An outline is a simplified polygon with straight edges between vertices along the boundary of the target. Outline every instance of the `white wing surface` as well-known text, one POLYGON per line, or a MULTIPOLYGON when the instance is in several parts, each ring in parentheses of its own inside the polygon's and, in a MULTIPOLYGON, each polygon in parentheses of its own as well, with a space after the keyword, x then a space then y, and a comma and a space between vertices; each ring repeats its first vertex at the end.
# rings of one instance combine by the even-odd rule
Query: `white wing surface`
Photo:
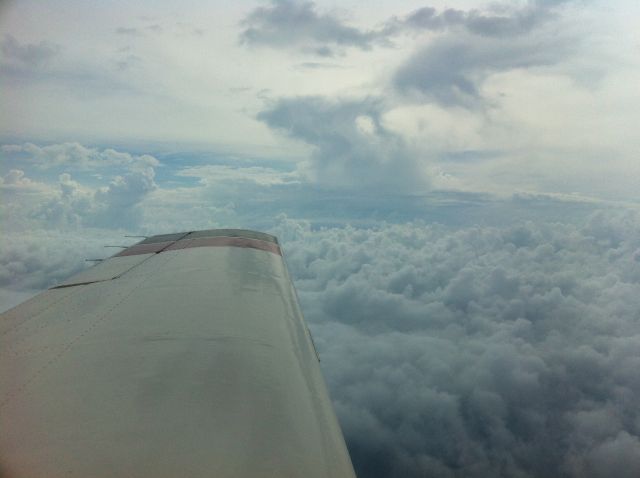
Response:
POLYGON ((0 478, 122 477, 354 477, 353 468, 321 374, 317 357, 276 239, 266 234, 239 230, 212 230, 157 236, 146 239, 0 316, 0 478))

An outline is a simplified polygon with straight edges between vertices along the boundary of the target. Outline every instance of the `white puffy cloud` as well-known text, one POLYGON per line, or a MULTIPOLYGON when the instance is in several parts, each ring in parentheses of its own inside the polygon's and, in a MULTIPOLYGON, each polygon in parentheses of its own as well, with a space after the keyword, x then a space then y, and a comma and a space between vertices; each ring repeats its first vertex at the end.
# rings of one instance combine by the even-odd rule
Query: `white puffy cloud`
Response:
POLYGON ((1 239, 0 268, 1 310, 16 304, 13 295, 18 297, 27 296, 60 282, 87 266, 85 259, 101 259, 112 254, 113 250, 106 249, 102 246, 127 241, 122 237, 124 231, 115 229, 111 230, 85 228, 80 232, 73 230, 62 231, 47 229, 31 230, 27 233, 12 231, 4 232, 1 239))
POLYGON ((142 217, 141 202, 148 194, 157 188, 154 178, 155 173, 152 167, 134 169, 121 176, 115 176, 108 186, 93 189, 85 187, 73 180, 70 174, 64 173, 59 176, 58 187, 58 193, 35 209, 34 215, 52 225, 65 227, 72 226, 82 226, 112 228, 135 228, 140 222, 142 217))
POLYGON ((16 169, 11 169, 8 173, 3 176, 0 176, 0 186, 8 187, 23 188, 28 188, 35 184, 33 181, 25 175, 24 171, 16 169))
POLYGON ((639 450, 640 418, 634 398, 640 391, 637 373, 640 339, 637 321, 640 308, 639 215, 607 212, 595 214, 582 226, 551 223, 521 223, 514 226, 453 229, 427 224, 382 225, 373 231, 349 228, 312 230, 309 224, 284 219, 273 231, 283 239, 286 257, 317 344, 330 388, 357 471, 363 476, 568 476, 602 476, 612 469, 626 477, 640 474, 639 450))
POLYGON ((43 147, 30 143, 19 145, 2 145, 1 149, 5 160, 9 165, 18 165, 24 169, 10 169, 1 179, 0 186, 5 193, 2 206, 7 222, 13 230, 20 228, 39 228, 44 226, 60 228, 77 227, 132 228, 138 227, 142 219, 141 203, 156 189, 155 170, 160 164, 155 157, 148 155, 135 155, 110 149, 99 150, 76 143, 51 144, 43 147), (30 179, 34 172, 38 180, 30 179))
POLYGON ((125 152, 120 152, 110 148, 100 150, 96 148, 87 147, 77 142, 71 142, 41 146, 27 142, 22 144, 6 144, 1 146, 0 150, 6 158, 43 169, 58 168, 62 167, 83 170, 110 167, 156 167, 160 164, 157 159, 150 155, 135 155, 125 152))

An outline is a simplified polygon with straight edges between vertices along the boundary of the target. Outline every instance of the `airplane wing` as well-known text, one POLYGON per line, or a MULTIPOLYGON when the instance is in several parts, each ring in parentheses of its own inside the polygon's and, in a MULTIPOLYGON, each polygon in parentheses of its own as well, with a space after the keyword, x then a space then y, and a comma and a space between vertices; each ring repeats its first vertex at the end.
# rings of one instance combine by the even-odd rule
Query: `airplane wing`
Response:
POLYGON ((311 336, 306 326, 276 237, 244 230, 211 230, 152 236, 0 315, 0 478, 115 477, 355 477, 352 465, 323 380, 311 336))

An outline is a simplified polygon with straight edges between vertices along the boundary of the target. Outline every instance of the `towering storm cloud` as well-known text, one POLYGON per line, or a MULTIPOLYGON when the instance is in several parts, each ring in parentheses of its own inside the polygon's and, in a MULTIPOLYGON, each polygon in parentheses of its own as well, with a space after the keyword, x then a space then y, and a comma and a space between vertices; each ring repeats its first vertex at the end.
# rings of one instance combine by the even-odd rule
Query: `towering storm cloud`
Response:
POLYGON ((313 147, 310 160, 310 170, 312 179, 327 187, 380 188, 387 189, 401 187, 408 191, 424 190, 427 183, 427 178, 420 164, 420 159, 405 142, 401 136, 385 127, 381 118, 386 108, 379 99, 369 98, 362 100, 334 100, 321 97, 281 98, 259 114, 257 118, 272 128, 292 138, 305 142, 313 147))

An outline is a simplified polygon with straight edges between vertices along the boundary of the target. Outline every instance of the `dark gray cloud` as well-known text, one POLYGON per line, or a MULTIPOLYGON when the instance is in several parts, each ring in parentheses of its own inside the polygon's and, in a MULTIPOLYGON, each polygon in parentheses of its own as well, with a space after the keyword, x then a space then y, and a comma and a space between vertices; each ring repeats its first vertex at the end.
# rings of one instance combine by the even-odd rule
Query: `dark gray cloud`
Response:
POLYGON ((298 97, 277 100, 267 109, 259 114, 258 118, 270 127, 283 133, 291 138, 303 141, 313 147, 309 166, 312 179, 323 185, 331 187, 374 188, 392 189, 399 188, 404 192, 424 190, 426 186, 426 179, 418 159, 399 135, 386 128, 382 121, 384 107, 378 99, 370 98, 359 100, 332 100, 321 97, 298 97))
POLYGON ((440 31, 448 29, 463 29, 471 33, 482 36, 499 37, 509 37, 522 35, 527 33, 549 21, 558 15, 560 5, 568 1, 532 1, 518 6, 510 4, 495 4, 483 9, 462 10, 449 8, 439 11, 432 7, 427 6, 419 9, 403 17, 396 17, 388 21, 386 25, 386 31, 390 34, 398 33, 407 30, 421 30, 440 31))
POLYGON ((22 44, 13 35, 6 34, 2 42, 2 52, 5 60, 17 62, 25 66, 34 67, 41 66, 59 53, 61 48, 57 45, 46 41, 41 41, 36 44, 22 44))
POLYGON ((492 74, 521 69, 555 66, 568 58, 575 51, 577 40, 548 27, 561 13, 560 7, 568 1, 531 1, 520 7, 498 5, 484 11, 475 9, 467 11, 449 9, 439 12, 429 7, 422 8, 401 19, 395 19, 389 22, 389 30, 403 29, 445 31, 413 54, 395 73, 393 83, 400 92, 420 101, 436 102, 444 106, 458 106, 474 108, 485 104, 481 91, 484 81, 492 74))
POLYGON ((0 73, 11 76, 20 76, 32 74, 42 70, 58 55, 62 49, 59 45, 45 41, 41 41, 38 43, 22 43, 13 36, 9 34, 5 34, 1 43, 2 59, 0 63, 0 73))
POLYGON ((456 106, 473 107, 479 105, 483 100, 480 89, 487 77, 493 74, 512 70, 554 66, 567 58, 576 46, 567 39, 542 36, 512 38, 506 42, 498 38, 480 37, 470 38, 464 35, 445 35, 426 45, 411 56, 396 72, 394 78, 394 86, 401 92, 408 95, 417 95, 421 100, 437 102, 445 106, 456 106))
POLYGON ((142 34, 138 28, 132 27, 117 27, 115 31, 118 35, 135 36, 141 36, 142 34))
POLYGON ((284 242, 286 256, 317 345, 332 395, 359 476, 374 477, 514 477, 601 477, 607 475, 640 476, 640 417, 635 398, 640 391, 637 373, 640 339, 637 322, 640 303, 640 222, 637 215, 608 212, 596 214, 582 226, 545 223, 521 223, 514 226, 453 229, 418 223, 379 227, 375 230, 345 228, 314 231, 305 223, 285 220, 274 230, 284 242))
POLYGON ((377 42, 384 42, 386 35, 379 31, 364 31, 347 25, 338 17, 332 14, 324 13, 318 13, 313 2, 290 0, 272 0, 270 5, 256 8, 246 16, 242 23, 244 28, 241 34, 241 41, 249 45, 266 46, 280 48, 297 48, 321 56, 331 56, 335 53, 333 48, 354 47, 366 50, 371 48, 377 42))
POLYGON ((401 17, 392 17, 376 28, 365 30, 350 26, 334 14, 317 12, 314 2, 290 0, 272 0, 268 6, 259 7, 250 12, 242 22, 241 40, 246 44, 300 50, 320 56, 331 56, 344 47, 352 47, 367 50, 377 45, 391 46, 393 37, 404 33, 426 31, 467 33, 481 36, 503 38, 521 36, 548 22, 559 14, 559 6, 569 1, 531 1, 521 6, 506 4, 495 4, 483 9, 464 10, 449 8, 440 11, 428 5, 401 17))
POLYGON ((426 31, 438 32, 436 36, 409 57, 393 76, 393 84, 400 93, 415 100, 433 102, 446 106, 460 106, 472 108, 484 105, 481 90, 484 81, 492 74, 519 69, 555 66, 568 58, 575 51, 577 40, 558 30, 554 21, 562 17, 562 7, 570 1, 530 1, 523 5, 499 4, 480 9, 462 10, 452 8, 441 10, 426 6, 402 17, 393 17, 375 29, 361 30, 349 26, 336 16, 317 13, 313 2, 274 1, 268 6, 255 8, 245 19, 241 39, 248 44, 300 50, 320 56, 332 56, 339 48, 350 47, 368 49, 375 45, 391 45, 392 38, 404 33, 426 31))

